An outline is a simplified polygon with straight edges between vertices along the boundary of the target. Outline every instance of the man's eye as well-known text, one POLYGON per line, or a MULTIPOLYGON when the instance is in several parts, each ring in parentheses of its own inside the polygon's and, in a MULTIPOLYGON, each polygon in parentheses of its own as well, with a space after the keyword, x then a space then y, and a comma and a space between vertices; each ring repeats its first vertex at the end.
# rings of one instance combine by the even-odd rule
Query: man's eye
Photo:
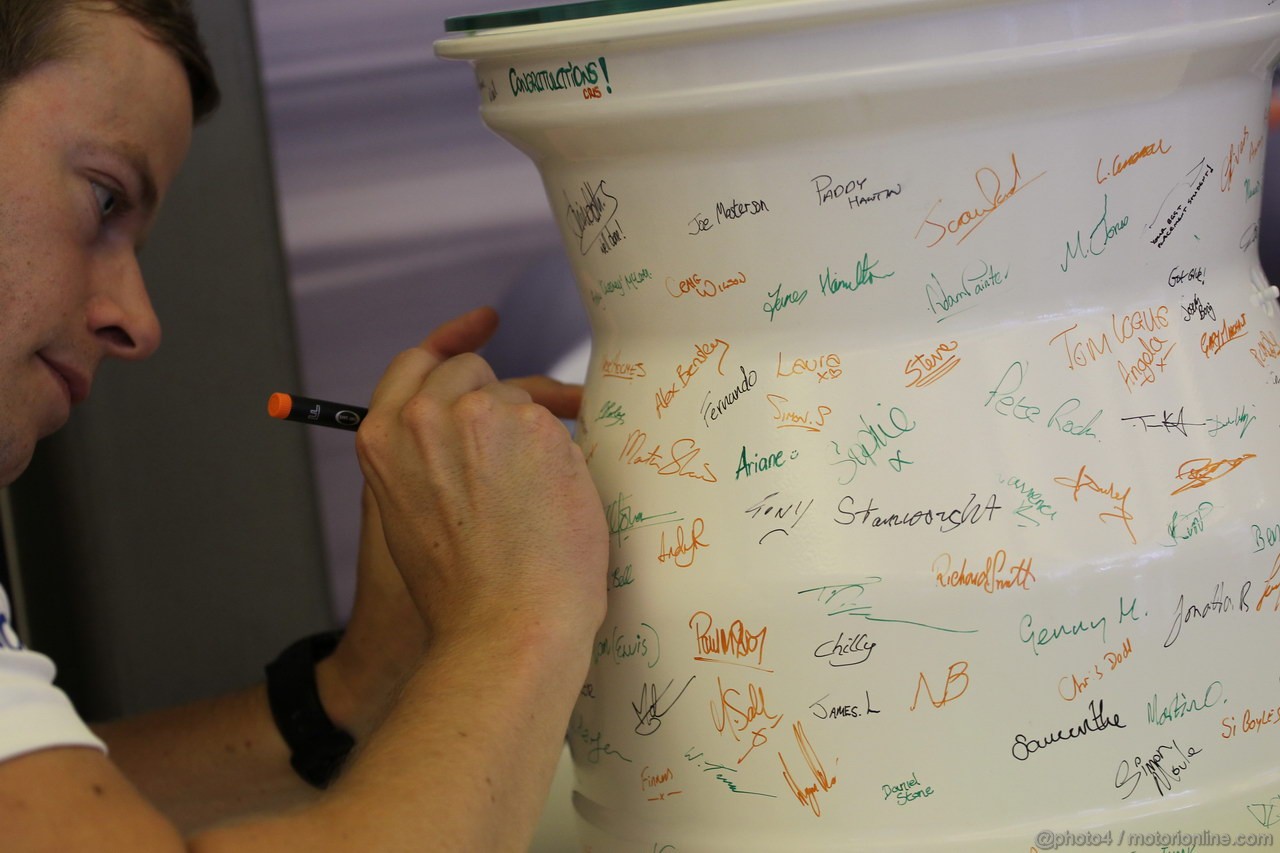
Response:
POLYGON ((92 189, 98 204, 98 208, 100 216, 105 219, 113 213, 118 207, 118 199, 115 191, 96 182, 91 182, 92 189))

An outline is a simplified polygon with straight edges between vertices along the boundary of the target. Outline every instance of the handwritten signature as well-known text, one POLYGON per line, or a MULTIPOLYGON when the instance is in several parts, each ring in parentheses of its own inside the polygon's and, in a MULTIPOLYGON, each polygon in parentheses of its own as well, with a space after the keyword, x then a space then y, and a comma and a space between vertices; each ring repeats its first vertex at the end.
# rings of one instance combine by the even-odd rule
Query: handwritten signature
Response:
POLYGON ((1232 472, 1247 460, 1256 458, 1256 454, 1248 453, 1239 457, 1217 460, 1206 458, 1199 458, 1188 460, 1181 465, 1175 479, 1188 481, 1171 492, 1171 496, 1179 494, 1190 489, 1199 488, 1232 472))
POLYGON ((823 586, 799 591, 797 595, 815 594, 819 602, 827 612, 828 616, 849 616, 862 618, 874 622, 906 624, 949 633, 977 633, 976 629, 963 630, 941 627, 921 622, 872 615, 872 603, 860 603, 860 599, 867 593, 868 588, 883 581, 882 577, 874 576, 858 582, 823 586))
POLYGON ((613 221, 619 207, 618 199, 605 191, 606 180, 601 180, 594 186, 584 181, 579 189, 581 203, 571 199, 565 194, 566 210, 573 221, 571 232, 578 238, 580 253, 585 255, 598 238, 613 221))
POLYGON ((736 762, 740 765, 757 748, 768 742, 766 731, 775 728, 782 720, 782 714, 773 714, 768 711, 763 689, 752 683, 747 684, 747 706, 741 707, 742 691, 724 686, 721 680, 717 677, 718 699, 710 704, 713 724, 722 735, 727 729, 736 742, 741 743, 744 735, 750 734, 751 742, 747 750, 736 762))
POLYGON ((589 764, 599 764, 603 756, 611 755, 626 763, 632 763, 630 759, 615 749, 611 743, 605 742, 601 731, 594 731, 585 724, 583 715, 579 713, 574 715, 570 722, 569 735, 570 750, 577 756, 577 750, 581 749, 583 744, 587 747, 585 758, 589 764))
POLYGON ((1074 502, 1079 503, 1079 495, 1082 490, 1087 490, 1110 498, 1116 502, 1112 511, 1098 513, 1098 517, 1105 523, 1110 519, 1121 520, 1133 544, 1138 544, 1130 522, 1134 521, 1134 516, 1128 511, 1127 502, 1132 488, 1126 488, 1122 491, 1113 482, 1104 487, 1086 471, 1086 466, 1082 465, 1074 479, 1070 477, 1056 477, 1055 482, 1072 490, 1074 502))
POLYGON ((987 166, 979 168, 974 175, 976 185, 987 205, 965 210, 944 224, 929 219, 944 199, 939 199, 930 210, 915 234, 915 239, 919 238, 926 225, 938 230, 933 240, 926 245, 930 248, 934 247, 949 235, 958 235, 956 245, 962 243, 971 233, 988 220, 989 216, 1001 207, 1021 191, 1044 175, 1044 171, 1027 180, 1023 181, 1015 153, 1011 153, 1012 180, 1009 189, 1005 192, 1003 179, 994 168, 987 166))
POLYGON ((696 677, 692 675, 675 696, 660 709, 663 700, 674 684, 674 678, 659 692, 656 683, 646 682, 642 684, 640 699, 638 704, 633 702, 631 706, 637 718, 636 733, 643 736, 651 735, 660 728, 663 718, 683 695, 696 677))
POLYGON ((627 464, 648 466, 654 468, 659 475, 694 479, 702 482, 713 483, 719 481, 707 463, 702 463, 699 469, 693 466, 701 451, 692 438, 683 438, 674 442, 664 451, 660 444, 655 443, 647 453, 642 449, 648 440, 647 433, 636 429, 630 434, 619 458, 627 464))
POLYGON ((675 543, 668 547, 664 530, 660 535, 658 562, 663 563, 670 559, 678 568, 689 568, 693 566, 698 550, 710 546, 710 542, 705 542, 700 538, 704 532, 704 521, 699 516, 691 523, 687 541, 684 527, 678 524, 675 531, 675 543))
POLYGON ((810 808, 815 817, 821 817, 821 810, 817 797, 817 793, 830 791, 837 784, 837 777, 828 773, 808 739, 801 722, 796 722, 793 726, 793 731, 798 747, 815 783, 801 787, 795 779, 779 751, 778 756, 783 768, 783 777, 792 792, 800 803, 810 808))
POLYGON ((632 496, 619 493, 617 498, 609 503, 605 508, 605 515, 610 534, 620 546, 625 538, 629 538, 630 531, 653 525, 667 524, 682 521, 684 517, 676 517, 676 511, 660 513, 649 513, 634 510, 630 503, 632 496))

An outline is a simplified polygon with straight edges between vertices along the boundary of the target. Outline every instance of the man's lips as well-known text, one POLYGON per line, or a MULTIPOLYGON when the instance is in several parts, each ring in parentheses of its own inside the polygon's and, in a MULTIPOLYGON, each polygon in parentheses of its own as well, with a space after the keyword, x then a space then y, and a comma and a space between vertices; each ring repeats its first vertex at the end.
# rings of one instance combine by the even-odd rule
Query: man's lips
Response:
POLYGON ((68 388, 71 403, 75 405, 85 400, 89 395, 91 384, 91 380, 88 376, 69 365, 42 354, 41 359, 61 378, 68 388))

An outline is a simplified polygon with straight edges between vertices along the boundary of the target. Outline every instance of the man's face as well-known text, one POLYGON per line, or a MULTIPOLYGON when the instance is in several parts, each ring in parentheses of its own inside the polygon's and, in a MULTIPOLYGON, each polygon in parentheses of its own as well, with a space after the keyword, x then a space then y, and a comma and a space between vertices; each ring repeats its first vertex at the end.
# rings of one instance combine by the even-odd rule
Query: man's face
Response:
POLYGON ((87 397, 94 373, 104 358, 143 359, 157 348, 161 332, 141 277, 135 254, 190 144, 192 114, 188 83, 178 59, 130 19, 115 12, 73 10, 82 34, 72 58, 44 64, 12 85, 0 107, 0 486, 13 481, 28 464, 36 441, 64 425, 72 405, 87 397))

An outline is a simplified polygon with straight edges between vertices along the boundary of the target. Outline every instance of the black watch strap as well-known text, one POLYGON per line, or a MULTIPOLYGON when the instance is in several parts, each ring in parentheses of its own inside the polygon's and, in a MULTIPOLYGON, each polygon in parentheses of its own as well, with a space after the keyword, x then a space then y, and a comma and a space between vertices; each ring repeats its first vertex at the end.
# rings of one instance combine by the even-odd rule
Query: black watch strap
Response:
POLYGON ((319 697, 315 675, 315 664, 332 654, 343 633, 339 630, 312 635, 293 643, 265 668, 267 695, 271 713, 278 729, 291 751, 290 764, 300 777, 316 788, 325 789, 336 775, 355 742, 350 734, 334 725, 325 712, 319 697))

